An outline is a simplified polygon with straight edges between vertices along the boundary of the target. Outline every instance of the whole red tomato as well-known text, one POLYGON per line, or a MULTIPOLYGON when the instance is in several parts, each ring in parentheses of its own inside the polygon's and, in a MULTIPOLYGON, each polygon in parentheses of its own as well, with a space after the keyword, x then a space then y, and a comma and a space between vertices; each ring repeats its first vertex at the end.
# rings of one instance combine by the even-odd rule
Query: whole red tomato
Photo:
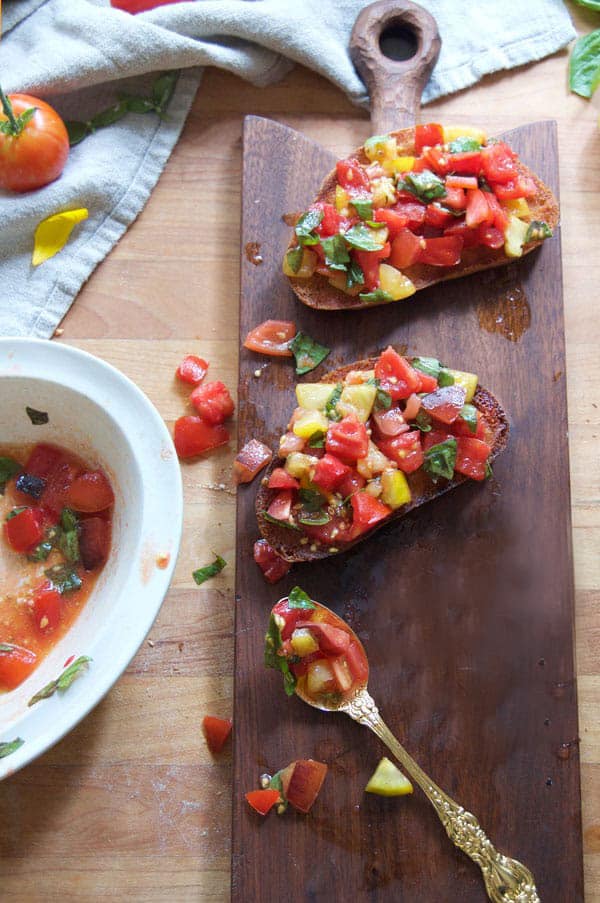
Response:
POLYGON ((13 116, 8 113, 6 99, 2 96, 3 113, 0 109, 0 188, 18 192, 24 192, 42 187, 58 178, 64 169, 69 152, 69 137, 63 121, 53 108, 42 100, 23 94, 13 94, 8 97, 13 116), (35 112, 28 118, 27 112, 33 108, 35 112))

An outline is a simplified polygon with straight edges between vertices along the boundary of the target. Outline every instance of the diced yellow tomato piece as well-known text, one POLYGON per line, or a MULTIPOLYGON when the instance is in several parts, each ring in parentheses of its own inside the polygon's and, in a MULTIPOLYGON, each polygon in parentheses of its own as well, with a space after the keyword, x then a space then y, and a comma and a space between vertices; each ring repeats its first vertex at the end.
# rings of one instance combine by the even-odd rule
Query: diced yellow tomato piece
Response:
POLYGON ((480 128, 474 126, 464 125, 449 125, 443 127, 443 135, 445 143, 449 143, 460 137, 467 137, 472 138, 477 141, 482 145, 486 143, 487 139, 486 133, 480 128))
POLYGON ((341 213, 346 211, 350 200, 348 192, 340 185, 336 185, 335 198, 335 202, 336 210, 341 213))
POLYGON ((375 369, 371 370, 354 370, 349 372, 344 379, 345 385, 353 385, 365 383, 375 378, 375 369))
POLYGON ((393 301, 401 300, 410 296, 416 292, 416 288, 410 279, 406 276, 398 269, 388 264, 382 263, 379 267, 379 274, 380 288, 391 295, 393 301))
POLYGON ((308 475, 313 467, 316 466, 317 460, 314 456, 309 455, 299 452, 293 452, 286 458, 285 471, 295 478, 299 479, 306 475, 308 475))
POLYGON ((377 389, 376 386, 364 384, 348 385, 343 388, 340 399, 337 406, 338 410, 345 416, 353 413, 362 423, 366 423, 370 415, 375 399, 377 389))
POLYGON ((370 439, 367 457, 357 460, 357 469, 360 475, 369 480, 374 476, 382 473, 390 467, 390 461, 370 439))
POLYGON ((318 643, 308 628, 298 628, 293 631, 290 640, 292 648, 295 654, 301 657, 307 656, 318 650, 318 643))
POLYGON ((474 396, 478 383, 478 376, 472 373, 455 370, 449 370, 449 373, 453 376, 455 384, 456 385, 465 389, 466 394, 465 403, 470 403, 474 396))
POLYGON ((317 697, 323 693, 330 692, 335 689, 335 679, 328 661, 324 659, 319 659, 308 666, 306 689, 309 695, 313 697, 317 697))
POLYGON ((329 424, 327 417, 318 410, 307 410, 297 418, 293 426, 293 430, 294 434, 304 439, 309 439, 314 433, 327 431, 329 424))
POLYGON ((297 272, 293 271, 289 264, 287 253, 283 257, 283 271, 286 276, 297 278, 309 278, 313 275, 317 265, 318 257, 316 253, 308 248, 303 248, 302 260, 299 268, 297 272))
POLYGON ((504 250, 506 255, 510 257, 518 257, 522 256, 524 244, 529 225, 528 223, 523 221, 513 214, 511 214, 505 232, 505 239, 504 250))
POLYGON ((413 786, 409 779, 386 757, 382 757, 375 771, 371 777, 365 788, 366 792, 389 797, 411 794, 413 791, 413 786))
POLYGON ((503 202, 505 209, 519 218, 528 217, 530 216, 530 209, 527 200, 524 198, 518 198, 514 199, 508 199, 503 202))
POLYGON ((323 410, 327 403, 335 388, 335 384, 331 383, 300 383, 296 385, 296 395, 299 406, 307 410, 323 410))
POLYGON ((392 159, 397 156, 397 146, 396 139, 389 135, 378 135, 370 137, 365 143, 364 150, 366 155, 371 162, 380 162, 392 159))
POLYGON ((393 159, 382 161, 382 167, 386 173, 386 174, 391 176, 397 173, 402 173, 412 171, 416 161, 416 157, 412 156, 400 156, 393 159))
POLYGON ((333 271, 328 278, 330 284, 337 289, 349 295, 356 295, 363 291, 364 287, 359 285, 352 286, 352 287, 348 289, 346 273, 341 271, 333 271))
POLYGON ((399 470, 390 469, 384 471, 381 476, 382 492, 381 498, 382 502, 394 510, 404 505, 408 504, 411 500, 411 491, 405 474, 399 470))

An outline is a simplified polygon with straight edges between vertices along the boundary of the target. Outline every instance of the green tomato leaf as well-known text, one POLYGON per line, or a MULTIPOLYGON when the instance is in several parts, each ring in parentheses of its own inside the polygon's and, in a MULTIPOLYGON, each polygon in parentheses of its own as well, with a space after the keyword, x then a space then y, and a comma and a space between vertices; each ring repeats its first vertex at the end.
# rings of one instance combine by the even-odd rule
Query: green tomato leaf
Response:
POLYGON ((152 88, 152 99, 157 112, 162 113, 173 95, 180 73, 179 69, 162 73, 154 82, 152 88))
POLYGON ((17 737, 12 741, 4 741, 0 742, 0 758, 4 758, 10 755, 18 750, 23 745, 25 741, 21 738, 17 737))
POLYGON ((71 147, 75 146, 85 139, 88 135, 92 134, 92 131, 87 123, 83 122, 67 120, 65 124, 69 138, 69 143, 71 147))
POLYGON ((288 608, 308 610, 311 609, 316 609, 316 606, 307 593, 303 591, 300 587, 297 586, 292 589, 288 595, 288 608))
POLYGON ((98 113, 89 120, 89 124, 91 131, 114 124, 126 115, 128 111, 127 101, 120 101, 110 107, 98 113))
POLYGON ((193 571, 192 576, 197 585, 201 585, 206 581, 221 572, 227 563, 221 556, 217 555, 214 562, 193 571))
POLYGON ((449 480, 453 478, 456 459, 457 443, 455 438, 450 438, 433 446, 425 452, 423 467, 436 483, 439 477, 449 480))
POLYGON ((329 355, 330 349, 318 343, 306 334, 299 331, 290 344, 290 348, 296 360, 296 374, 302 375, 312 371, 329 355))
POLYGON ((600 28, 589 34, 581 37, 576 41, 571 54, 569 65, 569 79, 571 91, 589 99, 600 82, 600 28))

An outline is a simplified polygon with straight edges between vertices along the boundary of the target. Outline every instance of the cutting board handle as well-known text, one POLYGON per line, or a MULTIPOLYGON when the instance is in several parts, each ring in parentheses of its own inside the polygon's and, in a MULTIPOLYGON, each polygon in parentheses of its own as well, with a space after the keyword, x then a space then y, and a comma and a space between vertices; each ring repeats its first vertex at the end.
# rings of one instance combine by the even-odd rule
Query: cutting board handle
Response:
POLYGON ((350 38, 350 56, 358 72, 368 87, 371 101, 371 118, 374 134, 384 134, 396 129, 409 127, 415 124, 418 118, 422 93, 439 55, 441 47, 441 41, 435 20, 426 10, 409 0, 379 0, 364 9, 357 18, 350 38), (416 51, 410 59, 394 60, 384 55, 380 45, 381 37, 396 32, 413 38, 416 43, 416 51))

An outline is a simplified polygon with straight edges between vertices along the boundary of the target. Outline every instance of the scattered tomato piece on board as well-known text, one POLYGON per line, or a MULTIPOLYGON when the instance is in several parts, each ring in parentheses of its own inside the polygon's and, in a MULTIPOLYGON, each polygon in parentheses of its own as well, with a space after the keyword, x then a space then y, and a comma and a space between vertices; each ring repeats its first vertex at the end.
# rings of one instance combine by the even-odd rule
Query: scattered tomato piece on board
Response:
POLYGON ((257 326, 248 333, 244 342, 244 347, 256 352, 273 356, 292 356, 292 352, 289 346, 297 331, 295 323, 290 321, 267 320, 257 326))
POLYGON ((286 800, 299 811, 306 814, 312 807, 320 791, 329 767, 324 763, 312 759, 296 761, 286 768, 282 774, 282 781, 283 793, 286 800))
POLYGON ((236 483, 248 483, 252 481, 262 468, 268 465, 272 459, 272 451, 263 443, 254 438, 244 445, 237 455, 233 466, 234 476, 236 483))
POLYGON ((267 789, 250 791, 244 795, 249 804, 255 811, 264 816, 269 812, 274 805, 281 801, 279 791, 267 789))
POLYGON ((204 378, 208 370, 209 364, 203 359, 194 355, 186 355, 177 368, 176 373, 176 377, 182 382, 196 386, 200 384, 204 378))
POLYGON ((190 399, 199 414, 206 423, 214 425, 221 424, 232 415, 235 406, 227 387, 219 380, 198 385, 191 394, 190 399))
POLYGON ((253 556, 255 561, 262 570, 266 580, 270 583, 275 583, 288 573, 291 567, 291 563, 286 561, 280 557, 264 538, 256 541, 254 545, 253 556))
POLYGON ((229 442, 229 433, 223 426, 206 423, 200 416, 181 416, 175 423, 174 432, 174 443, 178 456, 183 459, 197 456, 204 452, 229 442))
POLYGON ((202 724, 204 733, 208 747, 213 754, 221 752, 232 730, 232 721, 229 719, 224 719, 214 716, 204 716, 202 724))

